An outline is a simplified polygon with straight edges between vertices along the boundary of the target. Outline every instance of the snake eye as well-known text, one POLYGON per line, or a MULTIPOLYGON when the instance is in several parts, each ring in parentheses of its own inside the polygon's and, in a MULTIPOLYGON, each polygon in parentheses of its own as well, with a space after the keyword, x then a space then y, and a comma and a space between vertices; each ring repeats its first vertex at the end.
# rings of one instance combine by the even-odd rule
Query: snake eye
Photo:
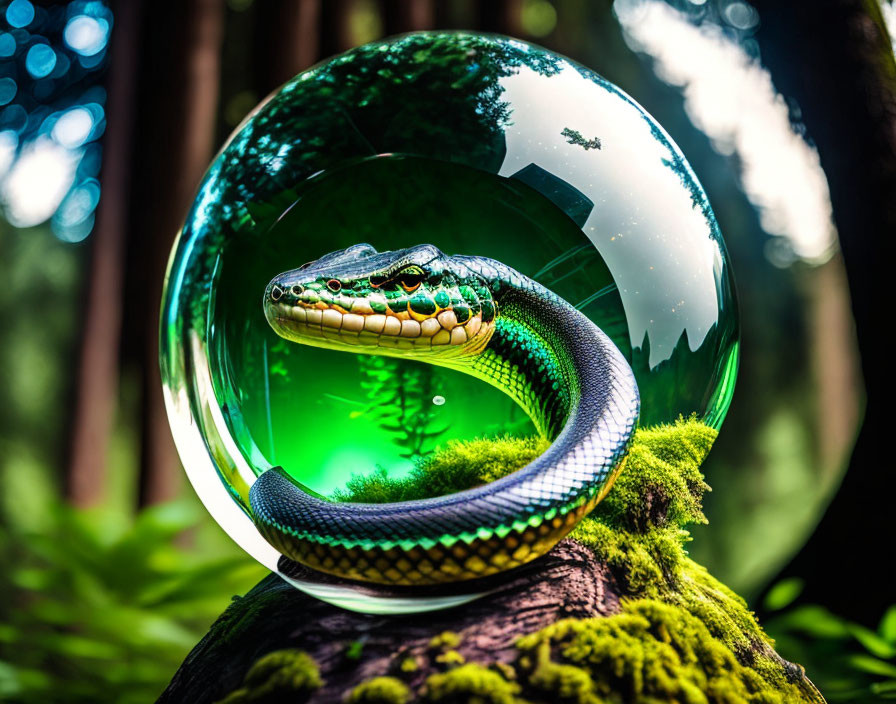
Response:
POLYGON ((304 291, 304 287, 300 285, 296 284, 291 287, 291 290, 294 296, 300 296, 304 291))
POLYGON ((326 285, 329 290, 335 293, 340 291, 342 287, 341 282, 335 279, 330 279, 326 285))
POLYGON ((419 288, 425 277, 425 273, 418 267, 410 267, 404 270, 399 274, 397 279, 400 286, 407 292, 412 292, 419 288))

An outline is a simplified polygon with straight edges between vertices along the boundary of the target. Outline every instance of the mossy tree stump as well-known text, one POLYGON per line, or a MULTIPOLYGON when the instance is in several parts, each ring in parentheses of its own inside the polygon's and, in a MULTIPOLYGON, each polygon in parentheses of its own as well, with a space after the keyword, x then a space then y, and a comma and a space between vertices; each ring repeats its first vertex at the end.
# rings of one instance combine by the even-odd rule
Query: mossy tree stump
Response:
MULTIPOLYGON (((502 582, 489 595, 454 609, 410 616, 375 616, 344 611, 303 594, 272 574, 231 605, 191 653, 159 700, 165 703, 322 702, 451 702, 599 704, 613 702, 824 702, 801 668, 780 658, 743 601, 685 555, 686 524, 705 521, 699 505, 706 486, 698 468, 715 438, 715 431, 693 420, 637 432, 627 467, 604 502, 546 556, 502 582)), ((434 476, 454 478, 456 489, 493 475, 495 454, 516 456, 518 467, 543 449, 531 441, 477 441, 436 456, 408 481, 392 483, 380 476, 352 488, 364 500, 414 496, 434 476), (482 472, 468 472, 480 456, 482 472)))

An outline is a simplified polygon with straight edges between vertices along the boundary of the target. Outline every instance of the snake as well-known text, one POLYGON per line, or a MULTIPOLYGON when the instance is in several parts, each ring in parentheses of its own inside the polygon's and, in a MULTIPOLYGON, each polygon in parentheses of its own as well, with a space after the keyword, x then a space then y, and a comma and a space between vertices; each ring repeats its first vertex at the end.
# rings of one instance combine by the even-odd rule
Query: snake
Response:
POLYGON ((277 335, 289 341, 336 351, 391 356, 454 369, 473 376, 504 391, 529 415, 537 432, 551 441, 547 449, 530 463, 494 481, 451 494, 416 500, 377 504, 332 501, 304 486, 281 467, 266 468, 254 481, 249 496, 253 522, 264 539, 290 560, 342 579, 392 586, 442 585, 486 577, 522 566, 547 553, 580 522, 606 495, 624 465, 639 417, 640 397, 633 371, 611 339, 587 316, 552 291, 500 261, 481 256, 447 255, 430 243, 382 253, 369 244, 356 244, 275 276, 266 287, 263 300, 264 317, 277 335))

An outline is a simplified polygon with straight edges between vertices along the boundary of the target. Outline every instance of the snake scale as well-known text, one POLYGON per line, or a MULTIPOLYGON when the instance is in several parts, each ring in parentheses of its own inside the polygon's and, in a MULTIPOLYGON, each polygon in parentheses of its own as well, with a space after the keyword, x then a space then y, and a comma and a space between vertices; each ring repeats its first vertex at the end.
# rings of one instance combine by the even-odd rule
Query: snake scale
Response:
POLYGON ((511 396, 529 415, 538 431, 553 441, 548 449, 528 465, 496 481, 449 495, 401 503, 369 504, 331 502, 291 480, 281 467, 263 471, 250 490, 250 503, 255 524, 267 541, 289 558, 323 572, 350 579, 392 585, 438 584, 482 577, 525 564, 548 551, 604 497, 622 466, 639 416, 639 392, 631 369, 611 340, 583 314, 548 289, 496 260, 475 256, 447 255, 429 244, 383 253, 368 244, 357 244, 275 277, 265 289, 264 312, 275 333, 291 341, 335 350, 402 357, 463 371, 495 386, 511 396))

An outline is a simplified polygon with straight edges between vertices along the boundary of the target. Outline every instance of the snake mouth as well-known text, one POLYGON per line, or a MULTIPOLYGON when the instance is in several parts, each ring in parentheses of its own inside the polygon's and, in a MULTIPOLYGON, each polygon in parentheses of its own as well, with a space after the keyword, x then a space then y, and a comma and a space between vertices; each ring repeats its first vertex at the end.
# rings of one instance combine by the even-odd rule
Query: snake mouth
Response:
POLYGON ((437 349, 460 348, 474 352, 482 350, 491 336, 493 321, 483 323, 481 313, 470 317, 461 325, 453 311, 444 309, 430 316, 412 316, 405 312, 376 313, 372 309, 364 311, 364 306, 353 306, 351 311, 321 302, 306 304, 300 301, 290 304, 268 301, 265 306, 265 314, 270 324, 278 334, 296 342, 319 345, 326 341, 356 347, 369 347, 389 349, 429 351, 437 349))

